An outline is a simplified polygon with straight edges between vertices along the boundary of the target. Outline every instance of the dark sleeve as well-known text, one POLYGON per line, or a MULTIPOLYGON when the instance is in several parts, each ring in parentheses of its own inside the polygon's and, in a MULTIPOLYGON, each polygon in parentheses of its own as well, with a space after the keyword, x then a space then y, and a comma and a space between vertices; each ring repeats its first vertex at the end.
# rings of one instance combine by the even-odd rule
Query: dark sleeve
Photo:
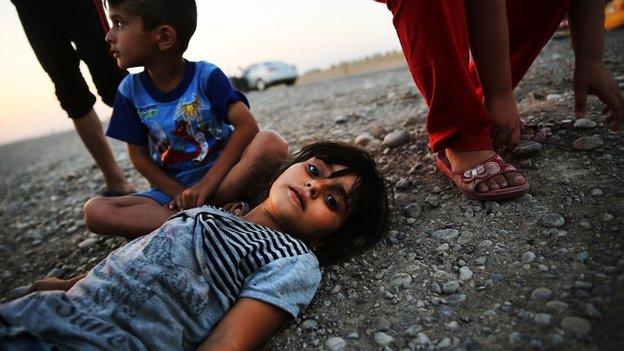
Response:
POLYGON ((131 100, 126 97, 118 91, 114 101, 113 112, 106 134, 108 136, 112 138, 136 145, 140 145, 144 146, 148 144, 148 131, 145 125, 142 123, 134 105, 131 100))
POLYGON ((227 114, 230 105, 241 100, 248 107, 250 107, 249 103, 245 95, 233 87, 230 81, 224 73, 219 68, 215 68, 210 74, 207 84, 207 95, 213 108, 217 115, 225 121, 229 123, 227 114))

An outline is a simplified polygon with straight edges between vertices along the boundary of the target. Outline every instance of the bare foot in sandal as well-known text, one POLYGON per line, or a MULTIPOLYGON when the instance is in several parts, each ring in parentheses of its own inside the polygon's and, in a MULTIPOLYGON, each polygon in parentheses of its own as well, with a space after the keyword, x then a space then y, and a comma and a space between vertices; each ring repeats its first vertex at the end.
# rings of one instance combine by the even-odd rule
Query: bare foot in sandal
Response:
MULTIPOLYGON (((450 163, 452 171, 464 171, 476 166, 496 155, 496 154, 493 150, 463 151, 446 149, 446 156, 450 163)), ((486 193, 494 190, 498 190, 525 184, 526 181, 522 173, 516 171, 494 176, 478 184, 475 190, 480 193, 486 193)))

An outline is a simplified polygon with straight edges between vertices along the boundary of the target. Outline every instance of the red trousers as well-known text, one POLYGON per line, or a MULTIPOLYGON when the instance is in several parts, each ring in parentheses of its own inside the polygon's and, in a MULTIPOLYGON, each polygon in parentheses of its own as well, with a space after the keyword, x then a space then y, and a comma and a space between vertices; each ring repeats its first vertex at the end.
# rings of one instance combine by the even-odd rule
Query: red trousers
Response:
MULTIPOLYGON (((492 120, 483 104, 483 96, 475 66, 470 59, 465 0, 377 0, 386 3, 393 16, 393 21, 412 76, 429 108, 426 125, 429 136, 429 148, 434 152, 449 148, 461 150, 479 150, 492 149, 491 132, 492 120)), ((507 7, 512 85, 516 86, 555 31, 568 10, 571 0, 506 0, 507 7)))

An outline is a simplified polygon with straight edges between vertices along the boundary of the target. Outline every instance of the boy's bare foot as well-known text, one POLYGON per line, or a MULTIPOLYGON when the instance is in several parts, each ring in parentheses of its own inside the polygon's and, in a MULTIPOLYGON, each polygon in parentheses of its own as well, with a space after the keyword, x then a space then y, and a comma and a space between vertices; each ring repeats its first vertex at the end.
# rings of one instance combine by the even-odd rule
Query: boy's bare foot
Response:
POLYGON ((127 181, 123 175, 121 179, 113 180, 106 180, 106 190, 102 194, 105 196, 121 196, 131 194, 136 192, 133 186, 127 181))
MULTIPOLYGON (((446 149, 446 155, 453 171, 463 171, 479 165, 484 161, 492 157, 497 154, 492 150, 464 151, 446 149)), ((510 172, 505 174, 495 176, 481 183, 476 187, 476 191, 480 193, 485 193, 493 190, 497 190, 524 184, 526 181, 523 175, 519 172, 510 172)))

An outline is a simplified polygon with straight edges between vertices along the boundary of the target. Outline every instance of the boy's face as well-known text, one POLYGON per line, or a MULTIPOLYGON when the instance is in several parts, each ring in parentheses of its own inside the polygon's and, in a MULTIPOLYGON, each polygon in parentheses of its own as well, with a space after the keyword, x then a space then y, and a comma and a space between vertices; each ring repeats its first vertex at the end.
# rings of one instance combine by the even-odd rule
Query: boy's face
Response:
POLYGON ((337 230, 345 220, 349 212, 349 200, 348 196, 356 181, 356 177, 352 175, 346 175, 330 179, 330 175, 346 167, 339 165, 329 165, 319 159, 312 158, 306 161, 292 165, 276 179, 270 190, 266 208, 269 214, 286 233, 295 235, 301 239, 309 241, 317 240, 337 230))
POLYGON ((109 17, 112 22, 112 26, 106 36, 106 40, 111 46, 111 51, 116 60, 119 67, 125 69, 132 67, 143 66, 147 65, 150 59, 157 51, 157 47, 152 32, 143 29, 143 22, 140 16, 125 11, 122 6, 109 8, 109 17))

